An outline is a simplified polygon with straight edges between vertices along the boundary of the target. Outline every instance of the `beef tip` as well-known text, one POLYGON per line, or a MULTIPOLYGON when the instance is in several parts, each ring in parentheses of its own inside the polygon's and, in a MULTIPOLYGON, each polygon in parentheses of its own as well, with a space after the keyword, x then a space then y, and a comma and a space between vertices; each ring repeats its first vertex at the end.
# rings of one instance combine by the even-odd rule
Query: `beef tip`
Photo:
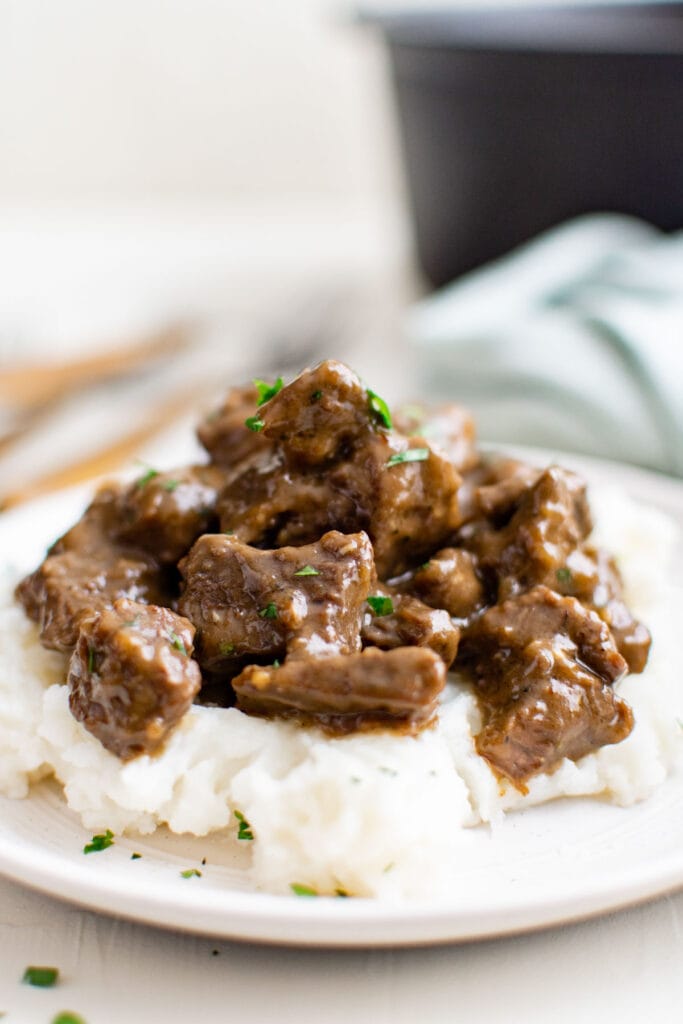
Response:
POLYGON ((458 627, 453 624, 447 611, 430 607, 417 598, 397 593, 385 587, 375 587, 375 592, 370 598, 362 629, 362 638, 364 646, 373 646, 386 650, 412 646, 429 648, 442 658, 447 669, 452 664, 457 653, 460 634, 458 627))
POLYGON ((476 554, 482 572, 495 580, 498 586, 498 599, 502 600, 539 583, 554 587, 557 570, 564 566, 569 555, 588 535, 592 527, 583 481, 573 473, 554 466, 545 470, 532 485, 524 490, 510 521, 499 529, 487 519, 475 519, 463 527, 459 535, 459 543, 476 554))
POLYGON ((332 733, 345 733, 377 725, 398 727, 413 732, 429 724, 436 714, 439 696, 445 684, 445 668, 442 660, 430 650, 411 647, 384 652, 371 647, 359 654, 330 656, 319 662, 309 658, 287 661, 280 667, 249 666, 233 682, 239 709, 251 714, 286 717, 313 721, 332 733))
POLYGON ((428 439, 443 450, 461 475, 470 471, 480 463, 480 457, 476 447, 476 431, 473 418, 469 412, 461 406, 450 402, 435 408, 414 404, 401 407, 393 414, 393 425, 396 431, 408 437, 420 436, 428 439))
POLYGON ((618 649, 627 662, 631 673, 641 673, 647 664, 651 642, 650 633, 644 625, 635 619, 623 599, 623 582, 614 559, 603 550, 586 546, 570 553, 564 566, 557 570, 555 589, 561 593, 574 596, 584 604, 593 609, 609 627, 618 649))
POLYGON ((194 629, 191 623, 168 609, 141 604, 127 599, 119 599, 110 607, 82 620, 77 644, 70 661, 68 681, 70 709, 74 717, 110 751, 123 760, 156 751, 189 708, 201 685, 199 666, 192 660, 194 629))
POLYGON ((470 552, 461 548, 446 548, 439 551, 415 571, 402 578, 399 587, 401 592, 414 595, 427 605, 434 609, 445 609, 448 614, 455 618, 466 620, 482 608, 486 600, 485 589, 478 575, 475 556, 470 552))
POLYGON ((508 522, 526 491, 536 483, 541 474, 540 470, 517 459, 495 459, 488 467, 483 478, 474 491, 473 502, 475 515, 483 516, 499 527, 508 522))
POLYGON ((213 411, 202 421, 197 430, 198 439, 211 457, 212 462, 226 469, 233 469, 239 464, 253 457, 267 453, 273 447, 260 432, 249 429, 246 425, 246 420, 254 415, 257 406, 258 392, 256 387, 251 385, 231 389, 220 407, 213 411))
POLYGON ((367 531, 373 544, 377 571, 385 579, 416 565, 452 537, 460 522, 457 495, 460 477, 445 456, 423 439, 412 444, 398 435, 371 432, 350 457, 323 469, 303 471, 287 467, 278 456, 253 464, 228 484, 219 499, 221 529, 233 531, 244 543, 275 546, 312 543, 328 530, 347 532, 367 531), (414 451, 421 457, 414 461, 414 451))
POLYGON ((289 462, 307 466, 318 466, 331 461, 346 453, 362 438, 382 424, 373 411, 371 403, 372 396, 348 367, 333 360, 327 360, 312 369, 306 370, 260 408, 259 414, 263 422, 263 436, 282 447, 289 462))
POLYGON ((419 565, 432 553, 451 539, 460 522, 460 516, 457 496, 461 478, 449 460, 425 439, 415 438, 410 442, 397 435, 377 436, 367 446, 368 476, 374 497, 369 533, 373 543, 377 571, 381 579, 386 579, 419 565))
POLYGON ((79 522, 53 545, 43 563, 17 586, 16 595, 30 617, 41 626, 41 643, 48 648, 68 652, 75 646, 81 619, 93 611, 99 611, 121 597, 156 605, 170 604, 172 597, 167 578, 153 557, 131 546, 109 540, 118 525, 120 489, 108 487, 100 491, 79 522))
POLYGON ((153 555, 162 563, 175 565, 189 550, 197 537, 217 527, 216 498, 225 481, 225 474, 216 466, 196 465, 161 473, 147 472, 127 488, 120 498, 120 522, 116 529, 116 538, 136 545, 153 555))
POLYGON ((221 529, 232 533, 244 543, 274 547, 312 543, 332 529, 351 534, 369 526, 369 514, 359 506, 355 496, 333 487, 325 474, 305 473, 287 467, 281 454, 249 464, 240 475, 227 484, 218 501, 221 529))
POLYGON ((605 745, 622 741, 632 730, 633 718, 630 707, 613 692, 612 685, 627 671, 627 664, 618 651, 606 625, 595 613, 584 608, 575 598, 560 596, 542 585, 489 609, 467 630, 461 647, 463 664, 473 675, 484 718, 484 727, 475 740, 477 749, 498 774, 511 780, 523 792, 530 777, 552 769, 565 757, 575 760, 605 745))
POLYGON ((366 599, 375 578, 371 545, 365 534, 346 535, 330 531, 315 544, 266 551, 252 548, 229 536, 209 535, 200 538, 179 566, 186 585, 179 603, 180 610, 197 628, 197 656, 201 666, 213 671, 232 672, 246 656, 281 660, 287 651, 293 656, 314 656, 353 652, 360 649, 360 627, 366 599))

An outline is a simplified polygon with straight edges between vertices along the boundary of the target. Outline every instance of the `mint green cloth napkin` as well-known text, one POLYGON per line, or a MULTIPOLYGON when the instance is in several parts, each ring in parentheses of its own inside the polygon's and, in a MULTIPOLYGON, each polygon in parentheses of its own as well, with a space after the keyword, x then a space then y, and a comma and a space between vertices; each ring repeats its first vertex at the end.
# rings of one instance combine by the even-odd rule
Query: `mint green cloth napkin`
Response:
POLYGON ((683 476, 683 233, 668 236, 633 218, 603 214, 583 217, 552 230, 491 265, 467 275, 414 306, 408 321, 408 334, 423 375, 423 385, 434 397, 459 400, 474 411, 483 440, 559 448, 630 462, 683 476))

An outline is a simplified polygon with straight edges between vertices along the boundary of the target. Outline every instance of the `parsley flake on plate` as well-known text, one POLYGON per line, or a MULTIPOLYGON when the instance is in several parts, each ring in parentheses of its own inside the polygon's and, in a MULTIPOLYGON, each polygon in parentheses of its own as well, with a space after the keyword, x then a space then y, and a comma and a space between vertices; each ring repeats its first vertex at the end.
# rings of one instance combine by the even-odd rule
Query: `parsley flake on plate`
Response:
POLYGON ((277 619, 278 615, 277 605, 273 602, 269 602, 264 608, 259 611, 259 616, 263 618, 270 619, 277 619))
POLYGON ((243 840, 252 841, 254 838, 253 832, 250 824, 239 810, 235 810, 234 815, 238 822, 238 832, 237 836, 238 840, 243 840))
POLYGON ((188 879, 194 877, 202 877, 202 872, 195 868, 189 868, 191 869, 186 869, 180 872, 181 878, 188 879))
POLYGON ((245 426, 250 430, 254 432, 259 432, 263 429, 265 425, 264 421, 257 415, 249 417, 245 420, 245 426))
POLYGON ((31 986, 45 988, 53 987, 57 984, 59 976, 59 969, 55 967, 41 966, 27 966, 22 977, 22 982, 31 986))
POLYGON ((59 1013, 52 1019, 51 1024, 86 1024, 85 1019, 72 1011, 63 1011, 59 1013))
POLYGON ((101 852, 114 844, 114 834, 108 828, 104 834, 97 834, 93 836, 91 842, 85 845, 83 849, 83 854, 89 854, 93 852, 101 852))
POLYGON ((292 575, 299 577, 316 576, 320 575, 319 571, 310 565, 306 565, 292 575))
POLYGON ((316 897, 319 895, 316 890, 306 885, 299 883, 291 883, 290 886, 291 891, 296 895, 302 897, 316 897))

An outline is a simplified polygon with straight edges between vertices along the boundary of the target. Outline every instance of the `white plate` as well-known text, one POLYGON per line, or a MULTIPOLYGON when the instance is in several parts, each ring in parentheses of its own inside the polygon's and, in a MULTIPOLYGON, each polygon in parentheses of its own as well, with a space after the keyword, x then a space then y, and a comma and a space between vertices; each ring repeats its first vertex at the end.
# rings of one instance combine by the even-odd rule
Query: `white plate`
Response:
MULTIPOLYGON (((250 890, 244 864, 233 858, 219 838, 187 839, 161 831, 146 839, 119 838, 107 851, 84 856, 81 849, 89 837, 65 805, 54 783, 40 783, 26 800, 0 800, 0 872, 54 896, 105 912, 160 926, 230 938, 316 946, 405 945, 474 939, 558 924, 623 907, 683 886, 683 775, 670 777, 648 801, 625 810, 594 800, 562 801, 510 815, 499 829, 472 829, 464 883, 455 902, 390 904, 369 900, 270 896, 250 890), (180 878, 180 871, 196 866, 202 877, 180 878), (133 851, 143 855, 131 861, 133 851)), ((0 542, 22 568, 36 561, 45 545, 77 515, 82 493, 60 495, 0 519, 0 542), (27 518, 33 535, 26 534, 27 518)), ((529 457, 541 461, 556 459, 585 473, 589 479, 618 483, 634 496, 683 519, 683 483, 613 464, 548 453, 529 452, 529 457)), ((683 556, 678 551, 675 571, 683 571, 683 556)))

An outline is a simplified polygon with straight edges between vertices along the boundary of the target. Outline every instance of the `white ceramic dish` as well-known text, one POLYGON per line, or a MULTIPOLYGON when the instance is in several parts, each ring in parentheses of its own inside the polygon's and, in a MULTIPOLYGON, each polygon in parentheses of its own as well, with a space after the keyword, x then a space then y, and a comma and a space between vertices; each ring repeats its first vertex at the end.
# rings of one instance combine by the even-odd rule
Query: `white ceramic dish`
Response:
MULTIPOLYGON (((26 800, 0 800, 0 873, 55 896, 98 910, 155 925, 229 938, 313 946, 392 946, 468 940, 555 925, 626 906, 683 886, 683 774, 673 775, 647 802, 625 809, 590 800, 563 801, 508 816, 500 827, 472 829, 463 885, 453 902, 389 904, 371 900, 273 896, 251 891, 243 864, 216 837, 190 840, 161 831, 145 839, 120 838, 104 852, 84 856, 81 850, 90 837, 66 807, 56 784, 40 783, 26 800), (197 867, 202 877, 181 878, 182 870, 197 867)), ((0 519, 0 543, 23 570, 36 561, 45 545, 78 514, 83 492, 53 497, 0 519)), ((588 479, 618 483, 629 493, 683 520, 683 483, 608 463, 532 451, 524 454, 539 461, 558 460, 585 473, 588 479)), ((683 556, 679 550, 675 570, 683 571, 683 556)))

